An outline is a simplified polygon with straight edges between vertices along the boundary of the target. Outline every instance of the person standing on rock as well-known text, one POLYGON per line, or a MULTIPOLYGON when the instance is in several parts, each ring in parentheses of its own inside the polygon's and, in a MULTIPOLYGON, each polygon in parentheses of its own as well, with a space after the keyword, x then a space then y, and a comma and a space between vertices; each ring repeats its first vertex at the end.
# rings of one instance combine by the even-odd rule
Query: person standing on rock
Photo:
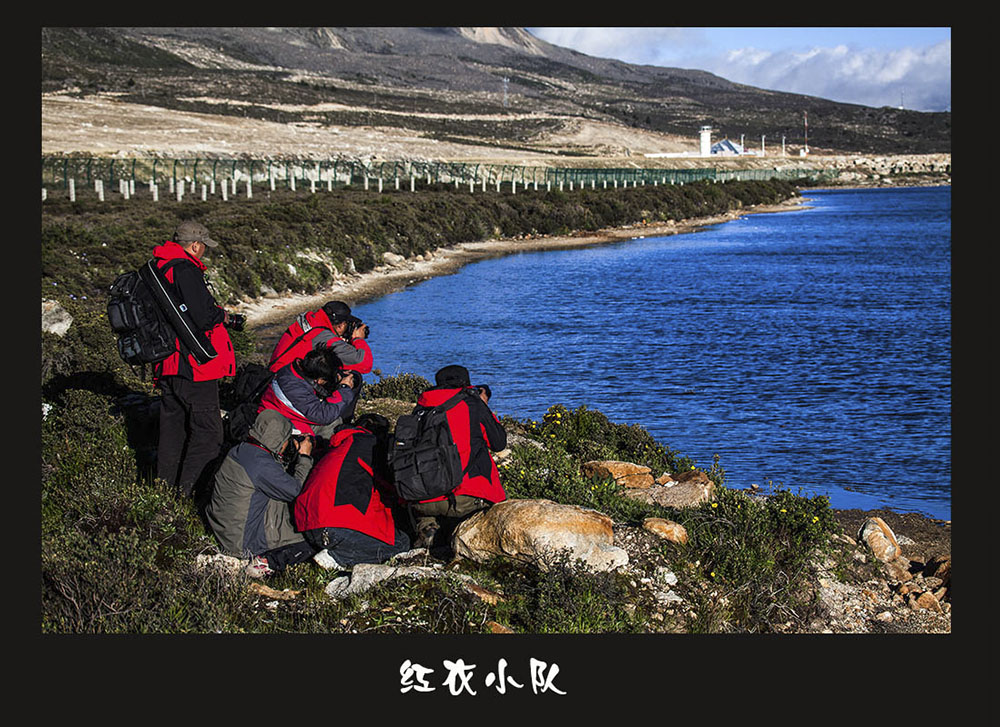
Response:
POLYGON ((219 379, 235 374, 235 353, 226 327, 230 315, 217 304, 204 279, 205 264, 202 260, 208 249, 218 247, 218 242, 212 239, 204 225, 187 220, 178 225, 172 239, 153 249, 156 264, 179 298, 199 335, 203 335, 215 352, 215 357, 201 364, 177 338, 174 353, 158 364, 154 372, 154 379, 162 392, 160 406, 157 475, 186 496, 190 496, 210 464, 219 456, 223 441, 223 430, 219 401, 219 379))
POLYGON ((498 467, 489 452, 504 450, 507 445, 507 436, 504 428, 488 405, 491 392, 488 386, 471 387, 469 371, 461 365, 450 365, 439 370, 435 376, 435 386, 421 393, 416 406, 430 408, 443 404, 463 390, 467 394, 446 412, 449 429, 458 450, 464 474, 461 482, 450 495, 410 504, 415 536, 414 547, 432 547, 442 541, 461 521, 475 513, 506 499, 506 493, 500 481, 498 467))
POLYGON ((216 474, 214 488, 205 513, 212 531, 219 542, 224 555, 247 560, 245 571, 250 577, 259 578, 282 570, 290 564, 308 561, 316 552, 295 529, 290 505, 300 493, 304 482, 313 468, 312 439, 293 440, 291 423, 276 411, 268 409, 258 413, 246 442, 238 443, 228 452, 216 474), (287 473, 282 457, 290 447, 297 449, 294 474, 287 473))
POLYGON ((296 525, 305 538, 318 552, 312 559, 325 569, 347 569, 359 563, 381 563, 410 548, 410 540, 407 534, 396 527, 392 508, 395 503, 395 494, 388 481, 387 464, 387 449, 390 436, 388 420, 384 416, 369 413, 360 417, 355 425, 337 430, 331 443, 331 448, 314 467, 295 503, 294 513, 296 525))

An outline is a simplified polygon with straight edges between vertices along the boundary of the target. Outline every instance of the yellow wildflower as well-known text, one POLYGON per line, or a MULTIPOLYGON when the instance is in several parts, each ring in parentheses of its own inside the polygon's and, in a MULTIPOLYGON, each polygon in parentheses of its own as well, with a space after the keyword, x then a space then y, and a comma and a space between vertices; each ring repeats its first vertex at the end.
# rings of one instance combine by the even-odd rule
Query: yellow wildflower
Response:
POLYGON ((712 508, 716 508, 718 507, 718 503, 717 502, 713 502, 711 505, 712 508))

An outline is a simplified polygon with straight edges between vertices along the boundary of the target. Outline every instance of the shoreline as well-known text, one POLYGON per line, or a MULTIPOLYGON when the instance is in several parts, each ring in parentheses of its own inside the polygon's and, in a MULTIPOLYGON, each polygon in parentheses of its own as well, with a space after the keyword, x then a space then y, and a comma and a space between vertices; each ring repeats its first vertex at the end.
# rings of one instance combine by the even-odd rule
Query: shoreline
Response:
POLYGON ((542 236, 522 238, 505 238, 463 243, 434 251, 422 259, 408 259, 396 265, 383 264, 370 271, 353 275, 342 275, 334 285, 314 294, 296 293, 258 298, 232 306, 235 311, 246 316, 248 328, 266 336, 270 327, 282 326, 275 334, 276 339, 298 313, 317 308, 329 300, 345 300, 351 307, 404 289, 419 282, 455 272, 469 263, 515 253, 567 249, 613 243, 623 240, 665 236, 693 232, 705 227, 741 218, 750 214, 783 212, 808 209, 808 198, 799 196, 774 205, 761 205, 716 215, 658 224, 639 224, 559 236, 542 236))

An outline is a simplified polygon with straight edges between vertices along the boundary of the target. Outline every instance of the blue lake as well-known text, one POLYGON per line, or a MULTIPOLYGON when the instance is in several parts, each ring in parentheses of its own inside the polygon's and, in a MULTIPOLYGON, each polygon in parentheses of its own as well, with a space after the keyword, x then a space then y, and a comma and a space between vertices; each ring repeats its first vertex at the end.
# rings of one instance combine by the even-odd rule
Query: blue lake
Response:
POLYGON ((806 495, 826 494, 836 508, 889 508, 951 518, 951 187, 925 188, 805 191, 809 209, 749 216, 687 234, 634 240, 581 249, 516 254, 471 264, 456 272, 355 307, 355 313, 371 324, 375 364, 386 376, 408 371, 429 378, 443 365, 459 363, 493 389, 492 409, 518 418, 539 419, 551 404, 598 409, 615 422, 640 424, 661 442, 707 468, 717 452, 731 488, 771 483, 806 495))

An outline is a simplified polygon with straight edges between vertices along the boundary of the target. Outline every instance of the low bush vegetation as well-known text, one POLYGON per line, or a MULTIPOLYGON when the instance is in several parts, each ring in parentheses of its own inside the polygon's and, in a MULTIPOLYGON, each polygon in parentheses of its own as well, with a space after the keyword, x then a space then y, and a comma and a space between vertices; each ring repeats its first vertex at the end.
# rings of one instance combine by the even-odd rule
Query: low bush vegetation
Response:
POLYGON ((41 296, 72 300, 101 300, 116 276, 143 263, 156 245, 170 238, 179 220, 196 216, 222 244, 209 252, 209 274, 221 305, 259 296, 263 285, 277 291, 313 293, 330 285, 336 273, 346 271, 349 259, 359 273, 381 264, 383 253, 390 252, 408 257, 429 252, 443 246, 501 236, 563 234, 573 230, 590 230, 645 221, 667 221, 720 213, 750 205, 776 203, 798 194, 792 182, 776 180, 719 184, 701 182, 680 186, 647 186, 611 190, 577 190, 574 194, 525 190, 515 194, 469 194, 442 184, 416 192, 381 193, 346 188, 312 194, 278 191, 248 200, 153 201, 139 197, 128 200, 110 198, 104 202, 82 196, 75 202, 53 198, 42 206, 41 241, 41 296))

